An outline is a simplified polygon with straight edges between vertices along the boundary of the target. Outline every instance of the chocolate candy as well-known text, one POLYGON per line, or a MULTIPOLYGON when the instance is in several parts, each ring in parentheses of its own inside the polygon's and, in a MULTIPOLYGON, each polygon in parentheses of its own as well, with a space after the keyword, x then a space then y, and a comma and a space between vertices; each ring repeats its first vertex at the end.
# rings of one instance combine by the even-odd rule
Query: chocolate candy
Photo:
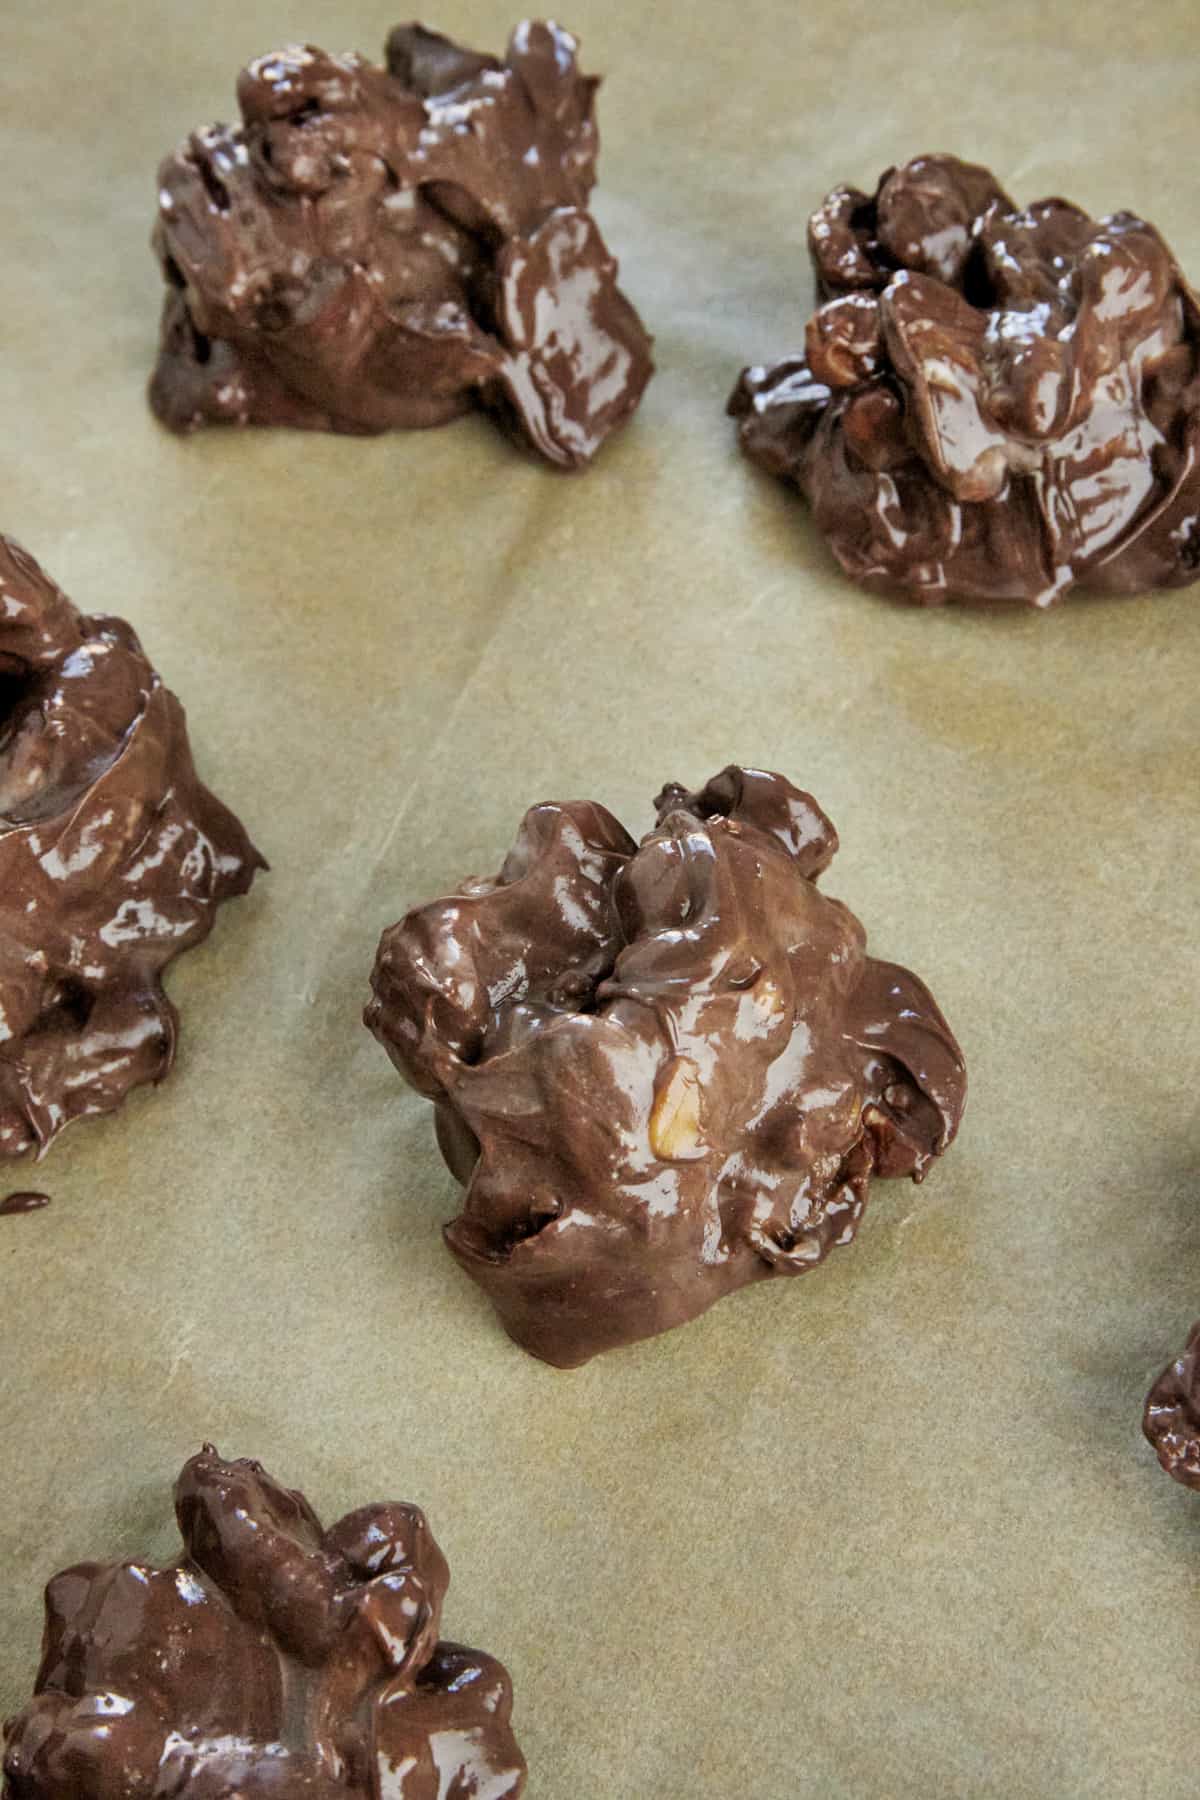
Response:
POLYGON ((1183 1354, 1162 1373, 1147 1396, 1142 1429, 1167 1473, 1186 1486, 1200 1490, 1200 1322, 1190 1332, 1183 1354))
POLYGON ((416 910, 382 935, 365 1019, 407 1081, 436 1103, 439 1146, 466 1191, 462 1212, 445 1230, 447 1246, 493 1301, 509 1334, 533 1354, 562 1367, 692 1319, 725 1294, 772 1275, 802 1274, 855 1235, 872 1175, 921 1177, 954 1137, 966 1098, 960 1050, 926 987, 906 970, 868 957, 858 920, 815 886, 838 846, 835 831, 814 800, 777 775, 730 766, 695 794, 670 784, 657 799, 658 824, 639 846, 603 807, 586 801, 532 808, 499 874, 416 910))
POLYGON ((527 1768, 510 1729, 511 1689, 506 1670, 490 1656, 438 1639, 449 1570, 419 1508, 398 1502, 362 1507, 325 1530, 302 1494, 281 1487, 255 1461, 226 1462, 208 1445, 185 1465, 174 1490, 183 1553, 171 1564, 86 1562, 56 1575, 47 1586, 43 1653, 32 1702, 5 1726, 5 1800, 158 1800, 166 1794, 184 1800, 433 1800, 450 1795, 517 1800, 527 1768))
POLYGON ((1200 577, 1200 304, 1155 228, 1127 212, 1096 221, 1067 201, 1047 198, 1020 212, 987 170, 944 156, 927 156, 885 173, 873 198, 853 188, 836 188, 809 222, 809 244, 822 304, 807 326, 805 355, 743 371, 729 404, 746 455, 803 492, 841 567, 862 585, 922 603, 1024 601, 1047 607, 1076 585, 1113 594, 1181 585, 1200 577))
POLYGON ((293 46, 254 61, 237 83, 243 125, 198 130, 161 166, 155 247, 168 286, 150 404, 166 425, 182 432, 207 423, 276 424, 358 433, 438 425, 480 404, 553 464, 578 467, 633 413, 652 372, 651 341, 617 283, 617 267, 587 209, 598 149, 593 102, 598 81, 578 72, 575 39, 554 24, 524 22, 514 31, 504 63, 411 24, 391 33, 384 70, 358 57, 293 46))
POLYGON ((0 1157, 44 1149, 73 1118, 115 1109, 133 1086, 165 1077, 173 1060, 178 1020, 160 982, 167 963, 208 936, 219 902, 245 892, 263 861, 237 820, 195 777, 182 707, 151 666, 129 624, 110 615, 83 617, 26 552, 0 537, 0 1157))
POLYGON ((43 1209, 51 1204, 50 1196, 36 1191, 21 1190, 9 1193, 0 1200, 0 1217, 25 1215, 43 1209))

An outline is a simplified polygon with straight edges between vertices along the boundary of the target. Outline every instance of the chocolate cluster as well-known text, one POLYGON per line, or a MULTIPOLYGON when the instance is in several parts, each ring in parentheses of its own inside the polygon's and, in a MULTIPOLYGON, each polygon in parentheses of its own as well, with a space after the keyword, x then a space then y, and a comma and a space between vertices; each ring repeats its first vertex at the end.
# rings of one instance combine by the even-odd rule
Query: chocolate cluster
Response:
POLYGON ((220 901, 245 892, 263 862, 236 818, 197 780, 182 707, 151 666, 129 624, 110 615, 83 617, 26 552, 0 537, 0 1157, 43 1148, 73 1119, 114 1109, 134 1085, 163 1079, 173 1060, 178 1018, 160 983, 167 963, 208 936, 220 901))
POLYGON ((1161 1374, 1147 1397, 1143 1422, 1144 1433, 1154 1449, 1163 1468, 1176 1480, 1200 1491, 1200 1322, 1190 1332, 1183 1354, 1161 1374))
POLYGON ((490 1656, 438 1639, 449 1569, 419 1509, 399 1502, 365 1506, 325 1530, 302 1494, 282 1488, 254 1461, 225 1462, 208 1446, 185 1465, 174 1490, 183 1553, 171 1564, 87 1562, 58 1574, 47 1586, 43 1654, 32 1701, 5 1726, 4 1800, 311 1800, 435 1800, 447 1796, 517 1800, 527 1769, 510 1728, 511 1690, 506 1670, 490 1656))
POLYGON ((597 80, 578 72, 575 39, 554 24, 524 22, 514 30, 505 60, 467 49, 414 23, 392 31, 384 70, 360 58, 296 45, 253 61, 237 82, 242 126, 199 129, 161 166, 155 247, 167 285, 159 359, 150 387, 151 406, 167 425, 182 432, 206 423, 275 424, 359 433, 438 425, 481 405, 552 464, 583 465, 633 412, 652 373, 651 341, 617 283, 617 267, 587 209, 599 145, 593 113, 597 80))
POLYGON ((529 811, 500 873, 414 911, 382 935, 365 1019, 408 1082, 436 1103, 438 1138, 448 1166, 467 1189, 461 1213, 444 1233, 451 1252, 492 1299, 510 1336, 537 1356, 562 1367, 690 1320, 728 1292, 772 1275, 802 1274, 855 1236, 872 1175, 921 1177, 955 1135, 966 1095, 962 1054, 927 988, 907 970, 868 957, 859 921, 815 884, 837 849, 837 834, 814 800, 777 775, 730 766, 695 794, 671 784, 657 798, 657 827, 639 844, 597 803, 542 804, 529 811))
POLYGON ((1200 304, 1156 229, 1128 212, 1097 220, 1063 199, 1045 199, 1019 211, 987 170, 947 156, 926 156, 885 173, 873 198, 849 186, 834 190, 809 222, 809 243, 821 304, 807 326, 805 355, 743 371, 728 406, 750 459, 801 490, 842 569, 865 586, 930 605, 946 601, 1053 603, 1075 586, 1115 593, 1186 584, 1200 577, 1200 304))

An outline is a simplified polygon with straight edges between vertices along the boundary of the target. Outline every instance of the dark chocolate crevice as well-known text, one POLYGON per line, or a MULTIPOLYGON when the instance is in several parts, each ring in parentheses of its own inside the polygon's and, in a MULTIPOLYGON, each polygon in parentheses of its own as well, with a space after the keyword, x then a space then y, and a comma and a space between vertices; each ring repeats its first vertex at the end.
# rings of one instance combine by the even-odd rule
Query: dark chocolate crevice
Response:
POLYGON ((29 672, 0 667, 0 756, 5 748, 5 739, 13 724, 16 716, 31 692, 33 686, 29 672))
POLYGON ((69 976, 63 976, 51 982, 40 1012, 30 1029, 30 1036, 41 1033, 68 1034, 84 1032, 90 1022, 95 1004, 95 996, 83 983, 69 976))
POLYGON ((968 254, 962 273, 962 289, 964 297, 973 308, 988 313, 997 303, 996 287, 989 269, 986 253, 982 245, 976 240, 968 254))
POLYGON ((187 322, 190 338, 193 358, 199 366, 208 366, 212 355, 212 340, 196 328, 189 309, 187 313, 187 322))

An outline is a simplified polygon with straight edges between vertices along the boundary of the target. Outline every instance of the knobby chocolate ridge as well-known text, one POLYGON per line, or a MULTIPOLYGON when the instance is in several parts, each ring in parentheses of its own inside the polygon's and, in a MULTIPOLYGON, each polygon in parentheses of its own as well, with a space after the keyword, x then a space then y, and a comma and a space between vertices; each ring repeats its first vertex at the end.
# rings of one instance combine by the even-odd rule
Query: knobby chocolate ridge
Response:
POLYGON ((436 1800, 448 1794, 514 1800, 524 1789, 526 1765, 510 1728, 511 1684, 494 1658, 438 1638, 449 1569, 419 1508, 399 1502, 365 1506, 325 1530, 302 1494, 280 1487, 257 1461, 225 1461, 208 1445, 185 1465, 174 1491, 183 1552, 173 1563, 85 1563, 61 1572, 48 1583, 42 1658, 31 1703, 5 1726, 3 1800, 232 1800, 436 1800))
POLYGON ((1020 601, 1046 607, 1077 586, 1111 594, 1182 585, 1200 577, 1200 304, 1155 227, 1124 211, 1098 221, 1057 197, 1018 210, 987 170, 947 156, 926 156, 884 174, 873 197, 847 186, 833 191, 810 220, 809 243, 821 304, 808 323, 805 354, 743 371, 728 405, 747 456, 802 491, 841 568, 865 586, 929 605, 956 598, 983 604, 1020 601))
POLYGON ((802 1274, 855 1235, 872 1175, 921 1177, 954 1137, 965 1100, 965 1070, 957 1044, 926 987, 907 970, 868 957, 858 920, 815 886, 838 846, 835 831, 814 800, 777 775, 731 766, 694 794, 672 784, 658 797, 658 826, 638 845, 604 807, 586 801, 532 808, 500 873, 411 912, 382 936, 365 1019, 407 1081, 436 1103, 439 1146, 466 1193, 461 1214, 445 1230, 449 1249, 492 1299, 510 1336, 534 1354, 561 1367, 686 1321, 732 1290, 775 1274, 802 1274))
POLYGON ((587 209, 599 146, 593 112, 597 79, 578 72, 575 39, 556 25, 526 21, 515 28, 504 60, 468 50, 416 24, 395 28, 387 45, 387 69, 308 45, 288 47, 251 63, 237 83, 242 126, 199 129, 160 168, 155 248, 167 284, 158 363, 150 385, 151 406, 166 425, 183 432, 206 423, 272 424, 360 433, 438 425, 480 405, 551 463, 582 466, 634 411, 653 369, 650 338, 617 284, 617 267, 587 209))
POLYGON ((178 1018, 160 983, 167 963, 208 936, 220 901, 245 892, 263 861, 236 818, 195 776, 182 707, 152 668, 130 626, 114 616, 82 616, 33 560, 10 539, 0 537, 0 1157, 44 1149, 72 1119, 116 1108, 133 1086, 165 1077, 174 1055, 178 1018))

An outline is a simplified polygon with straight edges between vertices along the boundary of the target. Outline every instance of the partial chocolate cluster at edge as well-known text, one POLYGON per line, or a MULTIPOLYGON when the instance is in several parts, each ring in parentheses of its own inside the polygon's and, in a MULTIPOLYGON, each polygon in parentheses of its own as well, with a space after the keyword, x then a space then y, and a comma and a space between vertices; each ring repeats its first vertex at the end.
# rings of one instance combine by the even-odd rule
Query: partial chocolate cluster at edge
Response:
POLYGON ((109 615, 83 616, 23 549, 0 537, 0 1158, 45 1148, 72 1119, 116 1108, 132 1087, 165 1077, 174 1055, 178 1018, 160 983, 167 963, 208 936, 220 901, 246 892, 263 861, 234 815, 197 780, 182 707, 152 668, 129 624, 109 615))
POLYGON ((1147 1396, 1143 1422, 1144 1433, 1153 1447, 1164 1470, 1182 1484, 1200 1491, 1200 1325, 1199 1321, 1192 1328, 1181 1356, 1162 1373, 1147 1396))
POLYGON ((617 267, 587 209, 598 149, 593 103, 598 80, 578 72, 575 39, 554 24, 524 22, 515 29, 505 59, 465 49, 415 23, 392 31, 384 70, 359 57, 295 45, 255 60, 237 82, 242 126, 198 129, 160 168, 156 250, 167 285, 159 360, 149 389, 153 409, 168 426, 183 432, 206 423, 275 424, 357 433, 438 425, 480 405, 551 463, 579 467, 633 413, 652 372, 651 341, 617 283, 617 267))
POLYGON ((174 1490, 183 1553, 171 1564, 87 1562, 61 1572, 47 1586, 43 1652, 32 1701, 5 1725, 3 1800, 316 1800, 445 1800, 446 1796, 515 1800, 524 1789, 526 1765, 510 1729, 511 1689, 507 1673, 493 1657, 438 1638, 449 1569, 419 1508, 398 1502, 364 1506, 326 1530, 302 1494, 281 1487, 255 1461, 225 1461, 209 1446, 185 1465, 174 1490))
POLYGON ((498 877, 464 882, 453 895, 416 909, 382 936, 366 1020, 408 1082, 436 1103, 439 1146, 466 1193, 461 1214, 445 1229, 448 1248, 492 1299, 509 1334, 533 1354, 563 1367, 690 1320, 729 1292, 774 1275, 802 1274, 855 1236, 873 1175, 922 1177, 955 1136, 965 1099, 965 1068, 956 1042, 926 986, 904 968, 868 957, 859 921, 815 885, 837 848, 836 832, 814 800, 777 775, 730 766, 695 794, 670 784, 657 799, 657 826, 639 844, 597 803, 544 804, 530 810, 498 877))
POLYGON ((1200 303, 1155 227, 1124 211, 1098 221, 1067 201, 1052 197, 1020 211, 987 170, 947 156, 927 156, 885 173, 873 197, 847 186, 834 190, 810 221, 808 240, 822 303, 807 326, 805 354, 744 371, 728 405, 748 457, 801 490, 842 569, 865 586, 930 605, 946 601, 1053 603, 1076 585, 1111 594, 1182 585, 1200 577, 1200 303))

